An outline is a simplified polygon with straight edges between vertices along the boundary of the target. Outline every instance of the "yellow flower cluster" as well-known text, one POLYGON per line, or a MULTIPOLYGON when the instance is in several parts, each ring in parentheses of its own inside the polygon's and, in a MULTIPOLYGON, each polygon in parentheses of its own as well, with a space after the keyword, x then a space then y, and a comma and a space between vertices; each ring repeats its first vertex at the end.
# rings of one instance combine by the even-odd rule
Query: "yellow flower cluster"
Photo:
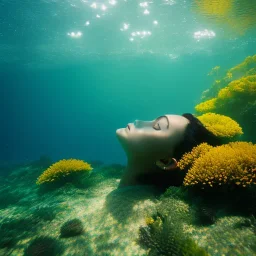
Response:
POLYGON ((206 128, 216 136, 224 138, 231 138, 235 136, 242 135, 243 133, 242 129, 236 121, 227 116, 213 113, 206 113, 201 116, 197 117, 203 124, 206 128))
POLYGON ((211 187, 225 185, 235 185, 245 187, 256 184, 256 144, 245 142, 231 142, 231 143, 211 148, 207 153, 201 155, 200 157, 196 159, 193 165, 189 170, 184 180, 184 186, 193 186, 198 185, 202 187, 211 187))
POLYGON ((252 95, 256 94, 256 75, 252 75, 250 76, 242 77, 242 78, 235 80, 229 83, 227 87, 224 88, 219 91, 217 99, 227 99, 231 97, 233 97, 238 93, 245 93, 248 95, 252 95))
POLYGON ((73 159, 63 159, 53 164, 38 177, 36 184, 40 185, 46 183, 50 183, 75 173, 92 170, 92 168, 90 164, 81 160, 73 159))
POLYGON ((256 55, 252 55, 254 56, 248 56, 243 62, 238 65, 234 67, 229 70, 230 73, 237 72, 244 72, 248 70, 248 68, 251 68, 251 66, 256 65, 256 55))
POLYGON ((228 79, 232 79, 233 75, 231 72, 228 72, 226 75, 226 76, 228 79))
POLYGON ((218 72, 220 68, 220 66, 216 66, 213 68, 212 69, 208 74, 208 76, 215 75, 213 74, 218 74, 218 72))
POLYGON ((151 217, 146 217, 145 221, 146 223, 146 225, 150 225, 154 223, 156 221, 151 217))
POLYGON ((216 111, 219 105, 220 106, 224 106, 226 102, 226 101, 230 101, 231 98, 235 100, 238 99, 242 99, 247 96, 252 97, 256 96, 256 75, 250 75, 252 76, 247 76, 230 82, 227 87, 221 89, 216 97, 201 103, 195 106, 195 110, 199 113, 203 113, 216 111))
POLYGON ((195 106, 195 110, 200 113, 204 113, 213 111, 216 107, 216 104, 217 98, 213 98, 213 99, 208 100, 199 104, 195 106))
POLYGON ((192 151, 184 154, 178 163, 178 167, 182 170, 184 170, 184 169, 192 166, 196 159, 197 159, 202 155, 209 151, 209 150, 213 148, 213 146, 211 146, 206 143, 201 143, 201 144, 193 148, 192 151))

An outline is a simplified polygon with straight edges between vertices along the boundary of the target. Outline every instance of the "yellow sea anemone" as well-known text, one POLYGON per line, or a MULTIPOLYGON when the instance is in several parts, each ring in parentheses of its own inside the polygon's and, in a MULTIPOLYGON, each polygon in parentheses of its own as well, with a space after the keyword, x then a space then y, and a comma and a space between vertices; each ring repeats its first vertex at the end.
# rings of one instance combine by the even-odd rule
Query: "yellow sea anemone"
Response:
POLYGON ((64 159, 57 162, 52 165, 41 174, 38 178, 36 184, 40 185, 46 183, 50 183, 75 173, 80 173, 86 171, 86 172, 92 170, 92 168, 90 164, 81 160, 73 159, 64 159))
POLYGON ((233 73, 236 72, 244 72, 253 67, 254 66, 256 66, 256 55, 252 55, 254 56, 250 56, 246 57, 244 61, 236 66, 230 69, 229 72, 233 73))
POLYGON ((206 113, 201 116, 197 117, 209 131, 210 131, 216 136, 223 138, 231 138, 243 134, 242 129, 237 122, 230 118, 230 117, 218 114, 212 113, 206 113))
POLYGON ((213 148, 213 146, 211 146, 206 143, 201 143, 201 144, 193 148, 192 151, 184 154, 181 159, 178 163, 178 167, 182 170, 186 168, 191 167, 195 161, 197 159, 202 155, 209 151, 209 150, 213 148))
POLYGON ((245 187, 256 184, 256 145, 251 143, 245 142, 231 142, 231 143, 215 147, 211 149, 206 153, 201 155, 198 159, 196 159, 193 165, 189 170, 185 177, 183 185, 187 186, 193 186, 197 185, 201 187, 209 187, 227 185, 235 185, 245 187))
POLYGON ((242 94, 250 96, 256 96, 256 75, 252 75, 250 76, 242 77, 242 78, 235 80, 229 83, 228 86, 220 90, 218 94, 217 101, 219 100, 223 100, 235 97, 238 94, 242 94))
POLYGON ((148 217, 145 219, 146 225, 150 225, 154 223, 155 221, 152 217, 148 217))
POLYGON ((199 104, 195 106, 195 110, 200 113, 204 113, 213 111, 215 109, 216 105, 217 98, 213 98, 213 99, 208 100, 199 104))

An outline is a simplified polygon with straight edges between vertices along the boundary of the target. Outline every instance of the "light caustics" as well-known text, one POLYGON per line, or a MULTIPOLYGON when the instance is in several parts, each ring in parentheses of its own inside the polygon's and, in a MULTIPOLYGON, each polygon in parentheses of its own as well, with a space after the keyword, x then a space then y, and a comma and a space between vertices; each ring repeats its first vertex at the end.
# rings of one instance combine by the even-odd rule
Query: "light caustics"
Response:
MULTIPOLYGON (((155 9, 156 5, 162 6, 164 5, 168 6, 164 9, 170 8, 171 10, 177 2, 176 0, 162 0, 158 2, 152 0, 150 1, 133 2, 133 0, 91 0, 93 1, 82 0, 83 4, 87 6, 91 10, 91 14, 90 18, 85 19, 83 25, 85 30, 88 26, 93 27, 94 23, 95 24, 106 21, 108 17, 113 15, 112 8, 118 8, 127 4, 132 4, 134 9, 134 13, 138 13, 136 19, 134 19, 134 15, 128 16, 122 22, 122 18, 120 21, 119 29, 123 34, 129 42, 139 43, 152 37, 153 33, 156 38, 156 31, 166 31, 167 24, 163 24, 158 20, 157 13, 155 13, 155 9), (139 25, 141 19, 143 25, 139 25)), ((205 29, 203 30, 199 30, 191 33, 191 37, 198 41, 205 39, 211 39, 217 36, 216 35, 215 32, 209 29, 205 29)), ((82 38, 84 31, 76 31, 75 29, 72 31, 66 34, 71 38, 77 39, 82 38)), ((176 55, 171 54, 170 58, 176 58, 176 55)), ((160 12, 159 15, 163 15, 160 12)))
POLYGON ((216 35, 214 31, 206 29, 203 30, 194 32, 194 38, 198 40, 203 39, 211 39, 215 37, 216 35))
MULTIPOLYGON (((123 32, 129 30, 128 33, 128 37, 131 42, 132 42, 139 39, 143 39, 148 37, 152 35, 152 31, 151 31, 148 29, 144 29, 138 30, 132 27, 130 23, 126 22, 124 22, 121 26, 120 30, 123 32)), ((142 13, 144 15, 149 15, 150 13, 149 9, 150 5, 154 2, 150 2, 144 1, 146 2, 140 2, 138 5, 141 10, 140 13, 142 13)), ((149 21, 150 27, 154 27, 158 25, 158 21, 157 20, 149 21)))
POLYGON ((133 41, 137 38, 138 38, 142 39, 152 35, 151 31, 147 31, 143 30, 144 31, 137 31, 131 32, 129 40, 132 41, 133 41))
POLYGON ((82 32, 80 31, 76 31, 78 32, 68 32, 67 35, 72 38, 81 38, 82 36, 82 32))

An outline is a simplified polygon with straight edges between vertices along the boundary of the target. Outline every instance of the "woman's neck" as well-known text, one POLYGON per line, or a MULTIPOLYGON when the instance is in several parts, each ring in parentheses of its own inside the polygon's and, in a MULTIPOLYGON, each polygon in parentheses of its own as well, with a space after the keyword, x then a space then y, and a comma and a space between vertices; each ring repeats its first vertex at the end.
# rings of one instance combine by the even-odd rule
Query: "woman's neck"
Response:
POLYGON ((125 170, 120 182, 119 187, 126 186, 134 185, 138 185, 138 180, 139 179, 136 179, 144 174, 146 175, 154 172, 156 167, 155 164, 155 162, 151 160, 139 158, 131 158, 133 159, 128 159, 126 170, 125 170))

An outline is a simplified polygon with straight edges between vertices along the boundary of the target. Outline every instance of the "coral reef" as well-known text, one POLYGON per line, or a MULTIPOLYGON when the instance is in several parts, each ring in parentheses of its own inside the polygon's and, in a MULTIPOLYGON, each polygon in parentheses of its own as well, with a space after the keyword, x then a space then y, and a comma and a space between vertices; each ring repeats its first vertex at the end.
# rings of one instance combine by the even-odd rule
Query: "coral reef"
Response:
POLYGON ((242 128, 241 128, 237 122, 230 118, 230 117, 213 113, 207 113, 197 117, 203 124, 206 128, 216 136, 222 138, 237 138, 238 136, 243 134, 242 128))
POLYGON ((77 219, 73 219, 64 223, 61 228, 60 233, 60 237, 68 237, 77 236, 83 234, 84 230, 83 224, 81 220, 77 219))
POLYGON ((203 155, 209 151, 214 147, 206 143, 202 143, 192 149, 191 152, 185 153, 182 157, 178 163, 178 167, 182 170, 190 168, 199 157, 203 155))
POLYGON ((256 145, 251 143, 243 142, 232 142, 225 145, 218 146, 211 149, 207 152, 196 159, 186 175, 184 181, 184 186, 191 186, 210 187, 226 185, 232 186, 233 185, 244 187, 256 184, 256 145))
POLYGON ((244 136, 243 134, 243 139, 254 142, 256 142, 255 132, 256 128, 256 59, 256 55, 252 56, 249 56, 240 64, 228 70, 224 77, 215 81, 212 87, 203 93, 202 102, 196 105, 195 109, 198 114, 202 114, 212 112, 228 116, 239 123, 243 128, 244 136))
POLYGON ((229 82, 227 86, 219 90, 218 94, 213 98, 203 102, 195 106, 195 110, 198 112, 202 113, 213 112, 219 112, 223 110, 227 109, 228 105, 230 107, 236 107, 236 103, 250 101, 249 102, 255 99, 256 91, 256 75, 251 75, 249 76, 245 76, 233 81, 229 82))
POLYGON ((81 160, 73 159, 64 159, 57 162, 52 165, 39 176, 36 183, 39 185, 47 183, 51 183, 76 173, 87 172, 92 170, 92 167, 88 163, 81 160))
POLYGON ((205 113, 214 111, 216 108, 216 104, 217 98, 213 98, 211 99, 210 99, 199 104, 195 106, 195 110, 199 113, 205 113))

